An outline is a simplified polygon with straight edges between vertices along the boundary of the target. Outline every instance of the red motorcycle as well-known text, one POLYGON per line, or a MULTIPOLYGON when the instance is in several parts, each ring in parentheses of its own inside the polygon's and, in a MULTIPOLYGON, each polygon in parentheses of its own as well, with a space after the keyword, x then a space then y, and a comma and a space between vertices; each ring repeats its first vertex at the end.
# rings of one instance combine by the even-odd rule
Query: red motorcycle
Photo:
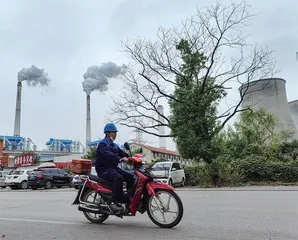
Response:
MULTIPOLYGON (((135 216, 137 211, 142 214, 146 212, 153 223, 163 228, 171 228, 177 225, 181 221, 183 214, 183 205, 181 200, 178 195, 174 192, 174 188, 161 182, 155 180, 150 171, 143 168, 142 162, 139 158, 133 157, 129 157, 129 163, 133 168, 135 182, 132 188, 125 192, 126 196, 130 199, 129 203, 124 206, 126 210, 119 212, 114 212, 110 209, 109 205, 112 195, 111 187, 108 182, 94 175, 89 174, 80 176, 83 185, 79 190, 76 198, 73 204, 79 205, 78 210, 83 212, 83 213, 88 220, 93 223, 102 223, 111 215, 113 215, 121 218, 124 216, 135 216), (170 214, 169 222, 167 223, 166 214, 170 214), (170 204, 176 205, 176 209, 171 205, 170 204), (163 198, 164 194, 167 198, 163 198), (159 217, 154 214, 159 214, 159 217)), ((124 145, 126 149, 130 151, 129 145, 126 142, 124 145)))

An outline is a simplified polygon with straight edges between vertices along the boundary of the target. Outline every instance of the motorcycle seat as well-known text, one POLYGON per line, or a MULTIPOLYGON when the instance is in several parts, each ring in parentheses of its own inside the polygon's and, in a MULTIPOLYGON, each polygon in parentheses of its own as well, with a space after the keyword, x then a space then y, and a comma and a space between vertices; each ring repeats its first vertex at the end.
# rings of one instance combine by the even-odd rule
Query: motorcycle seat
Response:
POLYGON ((88 175, 90 179, 90 180, 100 183, 107 183, 107 181, 98 177, 97 175, 90 174, 88 175))

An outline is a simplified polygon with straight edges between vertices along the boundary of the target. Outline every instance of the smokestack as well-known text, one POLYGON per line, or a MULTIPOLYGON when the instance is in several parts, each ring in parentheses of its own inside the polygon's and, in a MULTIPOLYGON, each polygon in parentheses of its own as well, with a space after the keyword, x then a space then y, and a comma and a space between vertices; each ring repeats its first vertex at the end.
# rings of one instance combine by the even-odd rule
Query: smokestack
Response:
POLYGON ((286 81, 280 78, 270 78, 266 79, 263 79, 251 82, 247 84, 242 85, 239 90, 244 97, 242 104, 242 108, 250 107, 255 109, 264 108, 269 112, 277 117, 279 122, 276 127, 276 132, 279 132, 283 130, 289 130, 294 131, 293 139, 298 139, 297 129, 294 123, 290 109, 288 104, 285 85, 286 81))
MULTIPOLYGON (((159 115, 164 115, 163 105, 162 107, 162 105, 158 105, 157 107, 157 111, 161 114, 158 115, 158 121, 162 123, 164 123, 164 118, 161 116, 159 115)), ((159 147, 163 149, 166 149, 166 139, 163 137, 159 137, 159 147)), ((159 126, 159 135, 165 135, 165 126, 159 126)))
POLYGON ((21 99, 22 83, 20 82, 19 81, 17 85, 17 89, 16 106, 15 115, 14 132, 14 136, 20 136, 20 131, 21 115, 21 99))
POLYGON ((292 113, 292 117, 298 131, 298 100, 293 100, 295 101, 292 101, 288 103, 291 113, 292 113))
POLYGON ((83 89, 83 91, 85 91, 87 95, 87 103, 86 116, 87 114, 86 123, 86 147, 85 151, 89 150, 88 149, 88 143, 91 142, 91 128, 90 105, 90 95, 92 91, 97 90, 103 93, 104 92, 108 90, 108 86, 109 82, 108 79, 113 78, 115 78, 122 73, 126 71, 127 67, 126 65, 118 66, 114 63, 110 62, 106 63, 104 63, 100 66, 89 66, 86 72, 83 76, 84 80, 82 83, 83 89))
POLYGON ((90 107, 90 95, 87 95, 86 102, 87 106, 86 107, 86 151, 88 148, 88 143, 91 142, 91 124, 90 107))
POLYGON ((21 97, 22 85, 22 81, 26 81, 28 85, 28 86, 32 86, 34 87, 38 85, 39 84, 42 86, 47 86, 50 82, 51 81, 48 76, 47 73, 45 73, 43 69, 40 69, 33 65, 29 68, 25 69, 25 68, 21 69, 18 73, 17 95, 16 100, 15 123, 14 128, 14 136, 20 136, 20 132, 21 112, 21 97))

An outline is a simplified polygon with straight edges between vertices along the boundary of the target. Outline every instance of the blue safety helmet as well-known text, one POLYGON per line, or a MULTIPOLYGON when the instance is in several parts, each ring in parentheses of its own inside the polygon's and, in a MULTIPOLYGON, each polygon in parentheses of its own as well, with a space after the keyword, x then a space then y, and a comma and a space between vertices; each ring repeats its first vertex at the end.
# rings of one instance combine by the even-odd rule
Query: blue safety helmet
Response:
POLYGON ((118 132, 117 128, 116 128, 115 124, 111 123, 109 123, 105 125, 104 129, 104 133, 109 132, 118 132))

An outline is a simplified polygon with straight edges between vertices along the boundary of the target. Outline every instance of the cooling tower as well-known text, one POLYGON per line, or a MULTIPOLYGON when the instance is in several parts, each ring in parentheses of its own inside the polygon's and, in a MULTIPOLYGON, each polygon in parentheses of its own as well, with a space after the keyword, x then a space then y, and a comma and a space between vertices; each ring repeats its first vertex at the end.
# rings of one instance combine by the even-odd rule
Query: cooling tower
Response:
POLYGON ((292 115, 288 104, 285 86, 286 82, 284 79, 278 78, 268 78, 251 82, 247 84, 242 85, 239 89, 241 96, 245 96, 242 103, 243 108, 247 107, 251 107, 256 109, 263 108, 275 115, 279 120, 279 121, 276 127, 277 132, 288 129, 294 132, 293 139, 298 139, 297 129, 292 117, 292 115))
POLYGON ((86 102, 86 117, 87 115, 86 120, 86 151, 88 148, 88 143, 91 142, 91 124, 90 107, 90 95, 87 95, 86 102))
POLYGON ((17 89, 16 106, 15 115, 14 132, 14 136, 20 136, 20 130, 21 114, 21 99, 22 83, 20 82, 19 81, 17 85, 17 89))
MULTIPOLYGON (((165 137, 159 137, 159 147, 165 149, 166 149, 166 141, 165 137)), ((165 135, 165 126, 159 126, 159 135, 165 135)), ((163 105, 162 107, 162 105, 158 105, 157 107, 157 111, 162 115, 164 115, 163 105)), ((158 121, 162 123, 164 123, 164 118, 162 116, 158 115, 158 121)))
POLYGON ((292 114, 292 117, 296 126, 296 127, 298 131, 298 100, 293 100, 295 101, 292 101, 288 103, 290 110, 292 114))

